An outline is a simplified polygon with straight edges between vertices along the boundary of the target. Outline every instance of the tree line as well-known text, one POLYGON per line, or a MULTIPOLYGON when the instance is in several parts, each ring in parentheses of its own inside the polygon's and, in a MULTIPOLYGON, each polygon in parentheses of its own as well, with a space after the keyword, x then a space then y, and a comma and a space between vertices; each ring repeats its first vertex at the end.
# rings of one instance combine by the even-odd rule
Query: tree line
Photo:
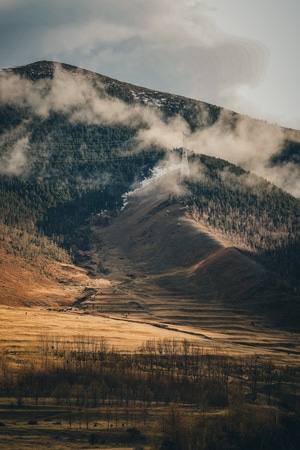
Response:
MULTIPOLYGON (((92 428, 94 422, 100 419, 106 428, 124 426, 144 429, 148 422, 155 431, 149 432, 148 441, 157 443, 151 448, 164 449, 209 449, 213 448, 234 449, 262 448, 295 449, 299 430, 296 434, 293 427, 300 422, 299 384, 300 380, 299 367, 280 364, 256 355, 234 357, 217 350, 211 352, 188 340, 178 341, 168 339, 147 341, 135 353, 124 353, 110 347, 106 340, 92 338, 88 336, 77 336, 71 341, 55 336, 41 335, 35 351, 30 355, 18 357, 19 361, 17 367, 11 354, 5 353, 1 355, 0 392, 2 399, 10 399, 16 407, 21 408, 28 404, 57 405, 62 413, 65 427, 92 428)), ((135 436, 140 438, 140 430, 135 436)))

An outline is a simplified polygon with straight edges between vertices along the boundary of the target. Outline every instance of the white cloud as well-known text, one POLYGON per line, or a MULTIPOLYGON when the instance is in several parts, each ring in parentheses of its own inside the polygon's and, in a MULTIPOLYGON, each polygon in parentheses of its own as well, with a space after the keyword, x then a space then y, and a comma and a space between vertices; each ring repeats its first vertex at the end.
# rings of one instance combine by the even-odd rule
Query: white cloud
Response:
POLYGON ((0 174, 13 175, 19 175, 23 173, 26 169, 26 163, 27 161, 26 152, 28 148, 28 137, 25 137, 18 140, 13 146, 10 152, 0 157, 0 174))
POLYGON ((224 110, 219 119, 213 126, 191 135, 188 140, 188 147, 197 153, 201 153, 224 159, 268 180, 290 193, 296 197, 300 198, 300 176, 299 167, 292 163, 283 164, 276 166, 270 164, 271 157, 281 151, 284 144, 286 137, 284 130, 280 127, 263 122, 240 116, 235 128, 233 131, 229 125, 231 118, 228 112, 224 110))

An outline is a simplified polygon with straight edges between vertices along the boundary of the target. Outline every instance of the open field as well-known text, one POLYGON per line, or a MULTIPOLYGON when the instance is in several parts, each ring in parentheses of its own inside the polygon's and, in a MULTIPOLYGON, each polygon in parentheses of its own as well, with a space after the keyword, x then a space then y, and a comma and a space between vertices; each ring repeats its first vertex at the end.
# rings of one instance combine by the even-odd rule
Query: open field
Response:
MULTIPOLYGON (((232 442, 238 439, 241 446, 246 442, 267 442, 261 448, 276 443, 278 449, 296 449, 299 407, 299 364, 284 359, 269 360, 268 353, 263 351, 255 355, 240 350, 233 355, 225 352, 223 347, 204 346, 199 337, 192 336, 192 340, 172 340, 172 334, 179 331, 159 329, 155 339, 145 342, 139 351, 117 350, 109 346, 116 337, 111 329, 112 341, 102 340, 102 336, 74 334, 66 319, 60 335, 47 334, 53 327, 46 327, 46 333, 38 337, 33 333, 24 332, 19 315, 20 340, 14 340, 15 345, 5 345, 1 357, 0 411, 0 448, 25 449, 63 448, 78 449, 98 448, 169 449, 172 442, 180 445, 179 449, 231 448, 232 442), (284 445, 287 434, 290 434, 288 447, 284 445)), ((79 318, 79 331, 84 330, 88 323, 96 325, 98 318, 85 315, 79 318)), ((43 327, 42 315, 33 310, 29 320, 40 317, 37 323, 37 331, 43 327)), ((59 313, 55 312, 49 315, 52 320, 58 317, 59 313)), ((126 341, 126 328, 120 325, 126 341)), ((113 320, 106 322, 109 329, 113 320)), ((138 331, 135 323, 133 330, 138 331)))
MULTIPOLYGON (((122 306, 118 309, 118 303, 114 301, 114 306, 110 312, 106 303, 99 303, 104 312, 100 313, 94 310, 90 312, 74 308, 59 308, 55 310, 39 307, 26 308, 22 307, 15 308, 4 306, 0 307, 0 349, 7 352, 22 353, 33 348, 42 336, 59 337, 66 340, 71 341, 78 336, 88 336, 97 340, 103 338, 114 348, 124 351, 136 351, 145 341, 169 339, 181 341, 186 339, 207 350, 220 349, 224 352, 234 355, 257 354, 276 361, 292 365, 300 364, 300 338, 298 334, 268 328, 259 322, 236 311, 225 311, 217 307, 203 308, 197 316, 198 324, 191 326, 178 323, 175 313, 172 321, 153 318, 143 311, 133 311, 138 305, 129 305, 124 314, 122 306)), ((195 310, 186 308, 186 323, 189 314, 193 315, 195 310)))

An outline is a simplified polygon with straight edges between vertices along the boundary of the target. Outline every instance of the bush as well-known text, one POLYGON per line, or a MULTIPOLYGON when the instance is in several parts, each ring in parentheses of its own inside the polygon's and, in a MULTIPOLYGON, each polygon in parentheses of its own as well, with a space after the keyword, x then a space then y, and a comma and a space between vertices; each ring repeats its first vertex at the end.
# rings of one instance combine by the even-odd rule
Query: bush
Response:
POLYGON ((131 440, 139 439, 141 436, 141 431, 135 427, 130 428, 126 429, 126 431, 128 434, 131 440))

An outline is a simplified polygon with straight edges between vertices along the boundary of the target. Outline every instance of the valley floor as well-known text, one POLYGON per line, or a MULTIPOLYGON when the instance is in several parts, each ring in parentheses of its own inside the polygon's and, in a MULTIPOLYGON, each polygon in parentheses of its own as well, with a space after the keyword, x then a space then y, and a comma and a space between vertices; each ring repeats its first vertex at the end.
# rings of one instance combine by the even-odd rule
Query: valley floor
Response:
POLYGON ((192 309, 185 311, 185 320, 174 317, 157 318, 157 310, 154 315, 147 313, 143 304, 129 301, 126 309, 122 301, 120 308, 115 298, 111 311, 105 299, 94 303, 95 306, 88 310, 74 307, 56 308, 47 308, 37 307, 27 308, 21 307, 15 308, 4 306, 0 307, 0 349, 6 353, 21 354, 32 348, 44 337, 65 339, 71 341, 82 335, 97 340, 105 339, 111 346, 121 351, 136 351, 147 341, 152 340, 156 341, 166 339, 178 341, 188 340, 207 351, 219 350, 230 355, 257 355, 285 364, 300 365, 300 334, 277 330, 265 326, 260 319, 245 315, 238 311, 223 310, 219 307, 203 307, 192 325, 188 325, 189 315, 195 315, 192 309))

